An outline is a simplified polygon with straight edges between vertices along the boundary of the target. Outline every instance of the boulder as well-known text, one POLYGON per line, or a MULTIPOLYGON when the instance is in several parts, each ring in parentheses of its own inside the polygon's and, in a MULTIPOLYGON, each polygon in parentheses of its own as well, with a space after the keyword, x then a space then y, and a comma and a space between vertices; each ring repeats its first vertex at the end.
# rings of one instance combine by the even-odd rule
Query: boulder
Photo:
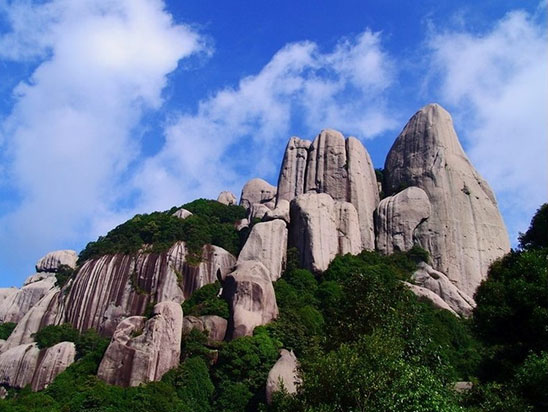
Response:
POLYGON ((431 291, 440 297, 455 312, 465 317, 471 316, 472 312, 476 305, 474 299, 470 297, 456 287, 448 278, 445 274, 435 270, 428 264, 422 262, 418 264, 418 269, 413 273, 412 278, 416 284, 431 291))
POLYGON ((223 294, 229 303, 231 317, 229 322, 228 337, 234 339, 243 336, 250 336, 256 326, 264 325, 275 319, 278 315, 278 309, 269 270, 260 262, 256 261, 243 261, 238 263, 236 270, 227 276, 223 288, 223 294))
POLYGON ((289 245, 297 248, 300 252, 301 263, 303 267, 316 272, 325 270, 336 255, 349 253, 358 254, 361 250, 361 238, 357 213, 352 203, 335 201, 327 193, 306 193, 295 198, 291 203, 291 220, 289 245))
POLYGON ((249 220, 246 218, 240 220, 235 223, 235 229, 238 231, 240 231, 244 229, 249 227, 249 220))
POLYGON ((8 395, 8 390, 7 392, 6 388, 0 386, 0 399, 6 399, 8 395))
POLYGON ((406 251, 412 248, 416 241, 416 233, 418 226, 428 219, 431 213, 431 206, 426 193, 418 187, 412 186, 392 196, 387 197, 380 202, 375 213, 375 223, 377 233, 376 240, 377 250, 386 254, 390 254, 396 251, 406 251))
POLYGON ((406 282, 402 282, 419 298, 423 298, 428 300, 437 308, 447 310, 454 314, 455 316, 459 316, 443 299, 436 294, 430 290, 420 286, 406 282))
POLYGON ((273 393, 282 390, 282 386, 288 394, 296 394, 297 388, 302 382, 302 380, 299 375, 299 367, 297 359, 294 353, 283 348, 280 352, 280 357, 268 374, 266 386, 266 395, 267 403, 271 405, 273 393))
POLYGON ((285 268, 288 230, 284 221, 279 219, 270 221, 258 223, 254 225, 249 236, 238 257, 238 263, 245 261, 260 261, 269 271, 271 280, 275 281, 280 278, 285 268))
POLYGON ((47 387, 55 378, 58 375, 74 362, 76 354, 75 344, 71 342, 62 342, 43 350, 41 354, 32 380, 31 387, 33 391, 38 391, 47 387))
POLYGON ((263 217, 263 220, 268 221, 278 219, 282 220, 288 224, 290 223, 290 202, 284 199, 279 199, 275 208, 267 211, 263 217))
POLYGON ((31 383, 34 375, 40 353, 40 349, 38 348, 36 343, 31 343, 27 344, 21 345, 12 348, 0 354, 0 385, 5 385, 16 388, 22 388, 31 383))
POLYGON ((177 210, 171 215, 177 217, 183 220, 192 215, 193 214, 189 211, 183 208, 181 208, 177 210))
POLYGON ((198 317, 192 316, 185 316, 183 320, 183 332, 187 334, 193 329, 196 329, 202 332, 206 331, 208 334, 208 343, 213 344, 216 342, 220 342, 224 340, 226 333, 228 324, 227 320, 219 316, 213 315, 207 315, 198 317))
POLYGON ((226 205, 234 205, 237 203, 237 199, 235 195, 232 192, 228 191, 222 191, 219 195, 217 199, 217 201, 226 205))
POLYGON ((55 287, 56 279, 54 274, 49 273, 45 274, 33 275, 26 280, 24 286, 20 289, 13 288, 5 289, 0 289, 0 322, 19 322, 30 309, 35 305, 51 290, 55 287))
POLYGON ((74 269, 76 267, 76 263, 78 259, 78 256, 76 252, 72 250, 61 250, 57 251, 54 251, 47 254, 36 262, 36 272, 56 272, 61 265, 65 265, 70 267, 74 269))
POLYGON ((298 138, 299 137, 291 137, 286 147, 278 181, 277 196, 277 206, 279 206, 281 200, 289 202, 297 196, 304 193, 305 178, 308 156, 308 151, 311 145, 311 141, 298 138))
POLYGON ((271 209, 272 206, 273 208, 273 203, 269 202, 271 203, 266 204, 256 203, 252 204, 248 210, 248 220, 252 222, 256 219, 260 219, 259 220, 263 219, 271 209))
POLYGON ((249 210, 253 204, 266 204, 268 208, 273 208, 274 206, 277 190, 277 188, 260 178, 254 178, 247 182, 243 187, 240 200, 240 205, 249 210))
POLYGON ((489 266, 494 260, 502 256, 510 250, 509 238, 492 190, 473 167, 463 150, 453 127, 451 116, 438 104, 430 104, 421 109, 412 117, 398 137, 390 150, 385 163, 384 174, 384 188, 387 195, 395 194, 403 187, 416 186, 424 190, 428 196, 431 206, 431 213, 428 219, 416 229, 415 236, 420 246, 429 251, 432 258, 432 266, 437 270, 446 274, 451 281, 468 296, 472 296, 482 280, 486 278, 489 266))
POLYGON ((179 364, 180 351, 183 317, 181 306, 173 301, 157 303, 154 308, 154 316, 149 320, 141 316, 133 316, 125 319, 119 323, 99 367, 97 377, 110 384, 122 386, 138 386, 143 383, 160 380, 165 373, 179 364))

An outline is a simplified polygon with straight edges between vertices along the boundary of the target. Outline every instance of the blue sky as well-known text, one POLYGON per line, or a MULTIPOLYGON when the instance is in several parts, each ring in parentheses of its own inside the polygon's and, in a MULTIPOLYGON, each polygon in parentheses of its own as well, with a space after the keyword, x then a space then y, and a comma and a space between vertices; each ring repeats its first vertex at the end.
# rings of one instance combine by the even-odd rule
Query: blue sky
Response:
POLYGON ((548 63, 545 1, 490 1, 476 2, 432 1, 411 2, 391 1, 220 1, 100 0, 0 1, 0 287, 20 285, 31 272, 37 259, 50 250, 72 248, 77 250, 134 214, 166 209, 198 197, 215 197, 223 189, 238 194, 246 180, 258 176, 275 184, 284 146, 291 135, 312 139, 322 128, 331 127, 362 139, 376 167, 382 167, 391 144, 412 114, 425 104, 438 101, 452 113, 457 131, 472 162, 495 190, 513 243, 519 231, 524 231, 535 209, 547 199, 547 159, 548 63))

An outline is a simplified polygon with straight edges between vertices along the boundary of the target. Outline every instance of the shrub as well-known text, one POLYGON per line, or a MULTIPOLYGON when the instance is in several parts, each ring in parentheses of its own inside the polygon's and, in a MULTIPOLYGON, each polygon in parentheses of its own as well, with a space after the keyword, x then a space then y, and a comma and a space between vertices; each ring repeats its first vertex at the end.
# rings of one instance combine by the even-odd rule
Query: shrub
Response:
POLYGON ((229 309, 228 304, 225 300, 218 296, 221 288, 220 282, 218 281, 212 284, 205 285, 201 288, 196 290, 191 296, 191 297, 182 304, 183 312, 186 316, 190 315, 195 316, 216 315, 228 319, 229 315, 229 309))
POLYGON ((0 324, 0 339, 5 340, 7 340, 17 325, 16 323, 10 322, 6 322, 8 323, 4 323, 0 324))

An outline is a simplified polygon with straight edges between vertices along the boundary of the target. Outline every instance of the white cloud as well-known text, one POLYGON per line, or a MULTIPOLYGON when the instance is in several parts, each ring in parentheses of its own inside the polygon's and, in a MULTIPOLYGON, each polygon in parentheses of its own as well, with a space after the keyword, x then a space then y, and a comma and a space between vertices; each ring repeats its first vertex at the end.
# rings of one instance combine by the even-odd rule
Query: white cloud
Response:
POLYGON ((516 239, 518 231, 525 231, 532 215, 540 204, 547 201, 548 178, 547 174, 548 134, 547 114, 548 110, 548 61, 546 25, 524 12, 516 11, 508 14, 487 33, 478 34, 467 31, 451 31, 435 34, 429 41, 434 69, 441 78, 441 98, 450 104, 465 141, 468 153, 472 161, 496 191, 500 206, 506 218, 512 242, 516 239))
POLYGON ((304 125, 304 138, 311 138, 323 128, 330 127, 365 138, 371 138, 398 125, 398 121, 387 108, 383 99, 384 91, 393 84, 395 75, 394 62, 381 46, 381 35, 368 30, 355 37, 341 40, 331 52, 321 52, 314 42, 302 42, 289 44, 276 53, 258 74, 242 79, 235 88, 226 88, 200 103, 196 113, 183 113, 176 117, 166 130, 166 144, 157 155, 147 160, 134 182, 141 189, 143 209, 156 209, 169 206, 184 198, 215 195, 222 189, 240 190, 244 176, 272 176, 276 174, 280 159, 272 153, 279 153, 297 124, 304 125))
POLYGON ((30 78, 21 82, 14 91, 14 107, 2 124, 2 161, 4 165, 0 186, 17 190, 21 203, 15 210, 0 217, 0 259, 3 264, 26 261, 29 268, 32 260, 51 248, 59 248, 88 236, 93 227, 107 220, 116 220, 116 201, 128 194, 120 177, 139 152, 137 127, 144 110, 160 108, 162 101, 162 91, 167 82, 167 75, 176 69, 180 59, 207 50, 201 36, 187 26, 174 23, 161 0, 89 0, 84 1, 56 0, 45 3, 14 2, 2 7, 12 30, 0 37, 0 59, 35 62, 36 67, 30 78))

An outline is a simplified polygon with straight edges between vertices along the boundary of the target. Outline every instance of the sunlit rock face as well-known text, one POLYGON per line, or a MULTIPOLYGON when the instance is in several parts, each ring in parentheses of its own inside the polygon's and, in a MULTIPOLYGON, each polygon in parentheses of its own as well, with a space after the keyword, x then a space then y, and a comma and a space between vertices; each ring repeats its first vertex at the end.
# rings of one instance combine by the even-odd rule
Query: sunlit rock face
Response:
POLYGON ((472 296, 479 284, 486 276, 490 263, 510 250, 509 238, 492 190, 473 167, 463 150, 453 127, 451 116, 438 104, 430 104, 421 109, 412 117, 398 137, 387 156, 384 172, 385 180, 385 190, 388 195, 392 195, 407 187, 416 186, 426 193, 431 206, 431 213, 427 220, 417 227, 414 234, 417 243, 430 252, 434 269, 446 274, 455 285, 467 295, 472 296))

